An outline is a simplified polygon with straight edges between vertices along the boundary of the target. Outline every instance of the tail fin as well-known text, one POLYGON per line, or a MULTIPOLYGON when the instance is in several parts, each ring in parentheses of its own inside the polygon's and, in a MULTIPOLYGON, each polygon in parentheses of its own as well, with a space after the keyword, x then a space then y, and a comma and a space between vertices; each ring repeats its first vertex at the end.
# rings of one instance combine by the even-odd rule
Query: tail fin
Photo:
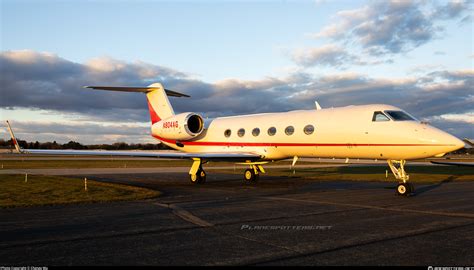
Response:
POLYGON ((141 92, 146 93, 148 104, 149 111, 152 124, 169 117, 174 115, 174 111, 171 105, 167 96, 184 97, 190 97, 190 96, 177 92, 166 89, 159 83, 154 83, 146 87, 119 87, 97 86, 88 86, 84 87, 93 89, 102 90, 120 91, 129 92, 141 92))

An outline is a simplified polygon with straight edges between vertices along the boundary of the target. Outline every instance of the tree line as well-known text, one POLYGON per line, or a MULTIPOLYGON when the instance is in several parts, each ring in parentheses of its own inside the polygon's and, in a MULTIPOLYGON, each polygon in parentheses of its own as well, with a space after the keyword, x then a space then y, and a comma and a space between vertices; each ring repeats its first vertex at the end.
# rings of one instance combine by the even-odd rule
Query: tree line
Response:
MULTIPOLYGON (((21 148, 26 149, 63 149, 86 150, 96 150, 100 149, 107 150, 167 150, 172 149, 167 146, 163 144, 153 144, 149 143, 145 144, 130 144, 123 142, 118 142, 111 144, 102 144, 84 145, 78 142, 73 141, 63 144, 57 143, 56 141, 50 142, 29 142, 25 140, 17 139, 17 141, 21 148)), ((11 139, 8 140, 0 139, 0 148, 5 149, 13 149, 14 147, 13 143, 11 139)))

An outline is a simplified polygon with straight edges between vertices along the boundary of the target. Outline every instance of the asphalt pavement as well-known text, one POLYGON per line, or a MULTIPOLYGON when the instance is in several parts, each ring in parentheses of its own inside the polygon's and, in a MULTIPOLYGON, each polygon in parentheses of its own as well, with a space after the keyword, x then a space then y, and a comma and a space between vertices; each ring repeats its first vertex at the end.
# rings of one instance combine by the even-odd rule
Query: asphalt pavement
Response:
POLYGON ((87 175, 88 179, 135 185, 163 191, 163 195, 150 200, 0 209, 0 266, 109 265, 410 265, 433 266, 474 266, 474 182, 457 182, 447 178, 443 183, 417 185, 415 196, 403 197, 395 195, 395 182, 370 182, 318 181, 297 177, 279 177, 263 176, 256 185, 244 184, 241 175, 209 173, 206 185, 194 185, 189 182, 187 172, 161 172, 148 173, 87 175))

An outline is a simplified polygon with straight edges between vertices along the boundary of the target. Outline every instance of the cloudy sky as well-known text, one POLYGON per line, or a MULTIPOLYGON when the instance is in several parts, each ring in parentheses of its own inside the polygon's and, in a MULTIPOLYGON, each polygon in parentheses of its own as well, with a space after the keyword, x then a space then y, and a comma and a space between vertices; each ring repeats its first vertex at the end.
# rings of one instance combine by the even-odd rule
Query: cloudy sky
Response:
MULTIPOLYGON (((208 117, 314 108, 315 99, 325 108, 356 104, 385 103, 401 107, 417 117, 462 138, 474 138, 474 67, 473 1, 183 1, 45 1, 1 0, 0 120, 11 119, 19 139, 66 142, 73 139, 82 143, 153 142, 149 134, 149 119, 145 97, 140 94, 97 91, 81 88, 86 85, 143 86, 159 81, 170 89, 190 94, 193 98, 171 98, 176 112, 194 111, 208 117)), ((6 130, 1 128, 0 138, 8 139, 6 130)))

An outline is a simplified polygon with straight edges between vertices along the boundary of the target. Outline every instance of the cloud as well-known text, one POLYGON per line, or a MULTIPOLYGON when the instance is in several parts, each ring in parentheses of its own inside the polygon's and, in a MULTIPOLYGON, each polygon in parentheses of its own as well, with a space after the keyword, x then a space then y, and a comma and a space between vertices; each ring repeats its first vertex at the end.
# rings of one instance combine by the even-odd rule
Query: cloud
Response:
POLYGON ((431 2, 419 1, 372 1, 367 5, 358 9, 339 11, 336 15, 334 22, 324 27, 318 32, 312 35, 314 38, 325 38, 345 44, 354 44, 360 47, 366 54, 374 56, 403 53, 418 47, 436 38, 444 29, 436 24, 438 21, 458 18, 464 15, 470 8, 471 2, 465 1, 453 1, 441 6, 433 6, 431 2))
MULTIPOLYGON (((445 20, 457 18, 464 14, 465 11, 469 11, 473 9, 469 6, 472 4, 472 0, 468 1, 456 0, 452 0, 443 5, 436 7, 431 17, 435 19, 441 19, 445 20)), ((465 18, 461 19, 465 21, 465 18)))
POLYGON ((2 97, 0 101, 0 107, 4 108, 25 107, 66 112, 77 112, 95 115, 101 110, 107 118, 108 113, 104 108, 123 110, 121 114, 124 120, 136 120, 138 115, 142 118, 145 114, 144 101, 143 96, 132 93, 100 92, 82 88, 87 85, 131 85, 144 86, 156 81, 166 82, 171 81, 173 85, 178 85, 180 81, 187 80, 187 75, 169 68, 153 65, 141 62, 129 63, 109 58, 96 58, 84 64, 74 63, 50 53, 25 50, 23 51, 9 51, 0 53, 0 86, 0 93, 2 97), (135 113, 129 114, 131 109, 135 113))
POLYGON ((292 52, 291 57, 294 62, 300 66, 306 67, 319 66, 328 66, 335 67, 341 69, 345 69, 349 66, 354 64, 363 66, 370 65, 375 65, 383 63, 391 63, 394 61, 390 59, 378 59, 374 60, 367 58, 369 60, 363 60, 359 57, 346 51, 344 48, 339 46, 335 44, 327 44, 319 47, 307 48, 303 48, 297 49, 292 52))
POLYGON ((342 48, 334 44, 328 44, 320 47, 315 48, 303 49, 298 49, 293 52, 292 56, 292 60, 296 63, 302 66, 308 67, 317 65, 328 66, 343 66, 350 62, 354 62, 357 58, 349 54, 342 48))
MULTIPOLYGON (((57 132, 58 136, 72 136, 75 131, 73 126, 86 124, 85 118, 100 124, 91 124, 77 128, 80 138, 86 138, 86 134, 103 133, 101 125, 106 125, 103 136, 120 136, 134 138, 149 131, 146 127, 149 120, 145 97, 140 94, 90 90, 81 88, 86 85, 144 86, 156 81, 161 82, 168 88, 189 94, 192 98, 171 98, 171 102, 176 112, 196 112, 210 118, 221 116, 269 112, 280 112, 301 109, 313 109, 315 99, 324 107, 333 107, 377 103, 391 104, 402 108, 419 118, 428 119, 443 115, 462 115, 472 112, 474 76, 474 70, 440 70, 399 78, 375 78, 362 74, 351 72, 341 72, 328 75, 314 75, 300 71, 295 72, 282 77, 266 77, 256 80, 227 79, 211 83, 190 77, 185 73, 169 68, 141 62, 130 63, 108 58, 101 58, 81 64, 72 62, 52 54, 26 51, 14 51, 0 54, 1 89, 0 109, 13 110, 20 108, 39 109, 66 114, 82 115, 81 119, 61 129, 58 125, 40 123, 34 127, 34 133, 57 132), (130 129, 116 123, 135 122, 142 124, 142 128, 130 129), (136 137, 130 135, 137 131, 136 137)), ((453 132, 460 137, 474 137, 472 124, 466 123, 472 127, 453 132)), ((448 126, 453 119, 441 118, 438 122, 447 121, 443 125, 448 126)))

